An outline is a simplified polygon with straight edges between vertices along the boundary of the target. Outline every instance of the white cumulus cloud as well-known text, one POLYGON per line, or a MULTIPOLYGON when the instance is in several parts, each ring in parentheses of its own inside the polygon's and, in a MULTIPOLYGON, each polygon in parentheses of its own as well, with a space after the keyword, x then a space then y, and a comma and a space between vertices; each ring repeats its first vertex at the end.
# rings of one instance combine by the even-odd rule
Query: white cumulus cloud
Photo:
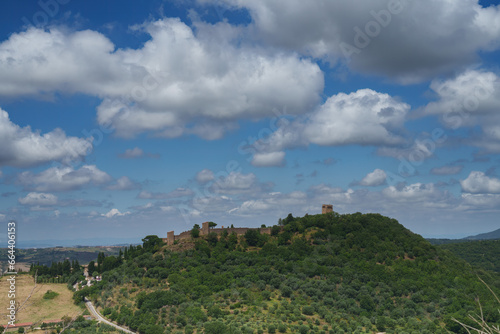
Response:
POLYGON ((462 187, 462 191, 473 194, 500 194, 500 179, 487 176, 485 173, 478 171, 472 171, 466 179, 459 181, 462 187))
POLYGON ((359 185, 366 186, 377 186, 382 185, 386 183, 387 174, 383 170, 379 169, 376 169, 372 172, 367 174, 359 183, 359 185))
POLYGON ((455 2, 447 0, 422 0, 418 1, 380 0, 329 1, 319 0, 304 1, 300 0, 254 0, 250 1, 234 0, 198 0, 199 3, 209 3, 213 6, 225 5, 230 9, 247 9, 253 20, 248 29, 250 33, 265 43, 285 49, 295 50, 303 54, 328 60, 333 64, 340 62, 359 72, 380 74, 407 83, 417 82, 439 74, 447 74, 476 61, 478 52, 496 50, 500 47, 500 11, 498 6, 482 7, 477 0, 455 2))
POLYGON ((88 152, 92 149, 92 145, 90 141, 74 137, 67 137, 61 129, 56 129, 43 135, 38 131, 34 131, 28 126, 23 128, 11 122, 8 113, 0 108, 0 141, 2 144, 0 151, 0 166, 29 167, 55 161, 69 162, 74 160, 78 160, 86 156, 88 152))
POLYGON ((139 49, 117 49, 107 37, 100 33, 89 30, 73 32, 56 28, 46 30, 33 28, 24 32, 12 34, 9 39, 0 43, 0 96, 15 96, 63 93, 83 93, 101 98, 102 102, 97 109, 97 121, 104 126, 114 128, 118 136, 131 137, 143 132, 151 132, 158 136, 172 138, 187 133, 210 139, 220 138, 226 131, 237 128, 237 120, 244 119, 251 120, 273 116, 273 110, 285 107, 290 114, 302 114, 317 103, 324 85, 323 74, 318 65, 292 52, 270 53, 263 48, 243 43, 238 29, 224 23, 213 25, 198 23, 195 30, 175 18, 166 18, 134 28, 141 29, 152 37, 139 49))
POLYGON ((108 174, 100 170, 94 165, 85 165, 76 170, 71 167, 52 167, 40 173, 36 174, 29 171, 18 174, 18 182, 26 188, 32 190, 40 192, 50 192, 76 190, 87 186, 96 185, 102 185, 111 181, 112 179, 108 174))
POLYGON ((441 121, 447 128, 456 129, 464 127, 470 128, 479 126, 482 132, 480 136, 469 136, 462 141, 473 146, 480 147, 484 152, 491 153, 500 153, 500 115, 498 111, 500 108, 500 76, 494 72, 490 72, 477 70, 468 70, 452 78, 445 80, 436 80, 432 82, 431 89, 437 94, 437 100, 430 103, 422 109, 424 114, 437 115, 441 116, 441 121))
POLYGON ((58 199, 55 195, 48 193, 29 192, 25 197, 23 197, 18 199, 18 202, 23 205, 36 206, 48 206, 55 205, 58 203, 58 199))
POLYGON ((213 171, 209 170, 210 169, 205 169, 197 173, 195 178, 197 182, 201 184, 205 184, 209 182, 214 180, 215 178, 213 171))
POLYGON ((439 198, 441 200, 450 196, 448 194, 440 190, 432 184, 415 183, 410 185, 404 186, 400 188, 398 187, 392 186, 385 188, 382 192, 386 197, 395 201, 406 202, 410 201, 417 202, 429 202, 433 199, 439 198))
POLYGON ((254 154, 252 163, 257 166, 274 166, 282 164, 285 155, 284 150, 299 147, 305 147, 311 144, 324 146, 361 145, 385 146, 402 145, 406 141, 401 134, 404 130, 404 122, 410 106, 387 94, 377 92, 370 89, 362 89, 349 94, 340 93, 330 97, 323 105, 301 118, 281 126, 267 138, 258 142, 259 145, 254 145, 254 154))
POLYGON ((284 164, 285 152, 271 152, 255 153, 251 161, 252 165, 259 167, 270 167, 281 166, 284 164))
POLYGON ((118 209, 114 208, 105 214, 103 214, 101 215, 107 218, 109 218, 123 216, 130 214, 130 212, 121 213, 118 209))

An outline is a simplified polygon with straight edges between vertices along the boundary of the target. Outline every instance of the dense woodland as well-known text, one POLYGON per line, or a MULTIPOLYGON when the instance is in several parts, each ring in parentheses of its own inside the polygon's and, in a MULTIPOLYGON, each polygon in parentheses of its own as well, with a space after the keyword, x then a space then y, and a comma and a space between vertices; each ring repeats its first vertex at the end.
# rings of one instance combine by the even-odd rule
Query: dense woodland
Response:
POLYGON ((466 316, 479 310, 475 299, 480 299, 487 322, 500 322, 497 305, 490 291, 479 280, 478 275, 495 291, 500 291, 500 281, 495 273, 473 267, 450 252, 441 250, 418 235, 412 233, 395 220, 376 214, 357 214, 343 215, 333 213, 295 218, 290 215, 272 229, 272 235, 262 235, 256 230, 239 237, 226 233, 219 236, 212 234, 194 239, 194 248, 177 253, 161 245, 161 240, 154 236, 145 237, 143 247, 129 248, 123 262, 113 269, 104 272, 102 282, 74 293, 76 302, 87 296, 96 302, 107 317, 140 333, 370 333, 381 331, 395 333, 467 333, 452 318, 469 323, 466 316))
POLYGON ((440 248, 448 250, 468 262, 488 270, 492 270, 500 273, 500 240, 480 240, 476 241, 470 241, 458 243, 453 243, 441 245, 440 248))

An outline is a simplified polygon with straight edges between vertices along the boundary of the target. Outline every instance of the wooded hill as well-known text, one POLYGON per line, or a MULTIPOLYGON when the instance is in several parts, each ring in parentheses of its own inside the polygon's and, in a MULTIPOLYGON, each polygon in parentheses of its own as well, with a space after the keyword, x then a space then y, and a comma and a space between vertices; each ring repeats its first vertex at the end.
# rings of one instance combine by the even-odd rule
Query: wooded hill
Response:
POLYGON ((454 254, 472 264, 488 270, 492 270, 500 273, 500 240, 476 240, 464 242, 444 244, 438 247, 448 250, 454 254))
POLYGON ((466 316, 479 310, 476 298, 480 299, 486 320, 491 323, 500 322, 497 305, 490 291, 479 280, 478 275, 496 292, 500 291, 500 280, 496 273, 475 268, 451 253, 440 249, 405 228, 395 220, 376 214, 342 214, 333 213, 295 218, 290 215, 273 228, 271 235, 261 235, 257 230, 240 237, 226 233, 218 236, 213 234, 192 240, 192 250, 172 251, 177 246, 165 247, 156 236, 147 236, 142 247, 130 248, 118 267, 104 272, 102 282, 74 293, 76 302, 87 296, 96 302, 107 317, 136 331, 147 334, 166 333, 372 333, 380 332, 399 333, 466 333, 452 318, 470 323, 466 316))

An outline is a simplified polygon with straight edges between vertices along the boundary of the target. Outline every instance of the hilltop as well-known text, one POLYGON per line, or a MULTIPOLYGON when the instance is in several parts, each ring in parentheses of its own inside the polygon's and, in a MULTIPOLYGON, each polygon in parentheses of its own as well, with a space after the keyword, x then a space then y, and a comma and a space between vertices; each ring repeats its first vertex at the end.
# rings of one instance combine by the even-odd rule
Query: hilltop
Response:
POLYGON ((75 293, 76 302, 86 295, 99 305, 102 313, 112 320, 145 334, 168 333, 259 333, 348 333, 405 332, 432 333, 461 332, 460 326, 452 321, 452 317, 467 321, 467 314, 477 310, 476 297, 481 299, 486 318, 490 321, 500 320, 490 292, 478 281, 476 274, 481 277, 496 291, 500 291, 500 285, 497 274, 475 268, 448 252, 440 250, 418 235, 413 233, 393 219, 376 214, 356 214, 341 215, 334 212, 320 215, 313 215, 297 218, 290 215, 271 228, 269 234, 262 234, 256 229, 249 230, 243 235, 224 233, 210 233, 205 236, 183 240, 171 246, 163 245, 158 237, 150 236, 144 239, 143 247, 131 247, 125 252, 123 261, 108 260, 112 268, 102 274, 103 280, 90 288, 86 288, 75 293), (179 247, 182 243, 191 247, 179 247))

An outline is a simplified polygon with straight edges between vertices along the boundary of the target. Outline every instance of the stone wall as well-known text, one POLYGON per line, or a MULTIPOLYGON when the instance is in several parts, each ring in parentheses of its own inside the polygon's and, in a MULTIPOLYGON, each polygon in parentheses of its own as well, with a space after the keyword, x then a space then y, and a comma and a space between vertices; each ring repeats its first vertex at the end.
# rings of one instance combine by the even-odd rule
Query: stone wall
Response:
MULTIPOLYGON (((203 227, 200 231, 200 236, 204 236, 210 233, 215 233, 219 235, 223 233, 223 231, 227 231, 228 235, 234 233, 238 235, 243 235, 249 230, 260 230, 260 234, 266 234, 271 235, 271 228, 212 228, 214 229, 203 228, 204 226, 208 227, 208 223, 203 223, 203 227)), ((183 232, 178 235, 174 235, 174 231, 167 232, 167 238, 162 238, 162 241, 169 245, 173 245, 176 240, 183 240, 191 238, 191 231, 187 231, 183 232)))

